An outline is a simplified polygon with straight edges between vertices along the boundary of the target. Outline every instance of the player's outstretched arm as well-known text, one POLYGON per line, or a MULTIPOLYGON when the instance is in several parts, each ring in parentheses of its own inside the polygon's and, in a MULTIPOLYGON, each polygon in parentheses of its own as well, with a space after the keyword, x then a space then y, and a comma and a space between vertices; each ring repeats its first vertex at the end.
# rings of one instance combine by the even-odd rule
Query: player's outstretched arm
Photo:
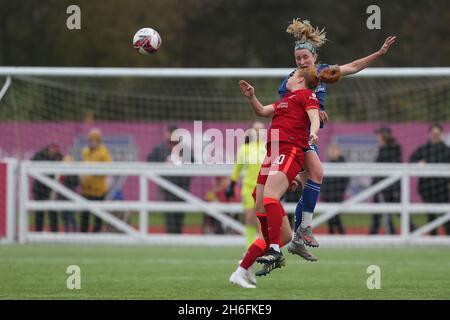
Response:
POLYGON ((319 113, 318 109, 314 109, 312 108, 307 110, 307 113, 310 120, 311 125, 310 128, 310 132, 309 141, 311 145, 316 144, 318 141, 318 133, 320 126, 319 113))
POLYGON ((272 105, 263 106, 256 97, 254 87, 253 87, 247 82, 243 80, 239 80, 239 86, 243 95, 247 97, 250 104, 254 112, 257 116, 267 117, 271 117, 274 113, 274 109, 272 105))
POLYGON ((341 75, 344 76, 356 73, 366 68, 375 61, 381 56, 387 53, 390 47, 396 40, 396 36, 389 36, 385 41, 380 49, 374 53, 370 55, 354 61, 350 63, 340 66, 341 75))

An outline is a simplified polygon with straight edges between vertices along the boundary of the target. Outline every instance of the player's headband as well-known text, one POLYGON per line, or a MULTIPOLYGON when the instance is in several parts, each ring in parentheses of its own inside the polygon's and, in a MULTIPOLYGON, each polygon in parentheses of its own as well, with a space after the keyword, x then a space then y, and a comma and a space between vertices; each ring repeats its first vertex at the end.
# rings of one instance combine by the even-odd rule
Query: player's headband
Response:
POLYGON ((297 41, 295 43, 295 50, 304 49, 308 49, 311 53, 316 54, 317 49, 316 48, 314 45, 309 42, 305 42, 297 41))

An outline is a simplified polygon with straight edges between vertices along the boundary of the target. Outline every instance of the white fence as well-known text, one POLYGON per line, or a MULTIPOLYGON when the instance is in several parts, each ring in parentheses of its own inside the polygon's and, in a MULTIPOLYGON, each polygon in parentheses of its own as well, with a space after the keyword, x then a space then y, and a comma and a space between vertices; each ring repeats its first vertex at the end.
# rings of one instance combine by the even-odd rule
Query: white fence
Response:
MULTIPOLYGON (((179 176, 229 176, 232 167, 228 165, 184 165, 178 166, 163 164, 135 163, 64 163, 23 161, 20 166, 19 209, 19 243, 42 242, 95 243, 134 243, 190 245, 243 245, 245 241, 243 236, 224 235, 158 235, 148 233, 148 212, 203 212, 240 233, 244 232, 244 226, 228 216, 226 212, 243 212, 241 204, 230 204, 206 202, 162 177, 179 176), (135 201, 89 201, 52 179, 47 175, 92 175, 135 176, 139 177, 139 199, 135 201), (122 232, 121 234, 91 233, 78 234, 68 233, 33 232, 29 230, 29 213, 35 210, 88 210, 122 232), (67 201, 33 201, 29 194, 31 178, 36 179, 68 199, 67 201), (148 181, 171 192, 183 200, 182 202, 149 201, 148 181), (139 212, 139 228, 135 229, 117 218, 108 211, 127 210, 139 212)), ((401 213, 401 233, 397 235, 375 235, 371 236, 357 235, 331 236, 323 235, 317 237, 323 246, 357 246, 434 245, 450 245, 450 236, 429 237, 426 233, 450 220, 450 203, 435 204, 411 203, 410 198, 410 178, 415 177, 450 177, 450 165, 347 163, 332 164, 324 163, 326 177, 340 176, 353 177, 384 176, 383 180, 367 188, 341 203, 319 203, 316 208, 317 214, 313 221, 313 228, 339 213, 354 214, 401 213), (397 203, 375 203, 365 202, 375 194, 397 181, 401 181, 401 201, 397 203), (409 227, 411 215, 427 212, 441 213, 440 217, 410 233, 409 227)), ((295 212, 295 204, 285 204, 286 211, 291 213, 295 212)))

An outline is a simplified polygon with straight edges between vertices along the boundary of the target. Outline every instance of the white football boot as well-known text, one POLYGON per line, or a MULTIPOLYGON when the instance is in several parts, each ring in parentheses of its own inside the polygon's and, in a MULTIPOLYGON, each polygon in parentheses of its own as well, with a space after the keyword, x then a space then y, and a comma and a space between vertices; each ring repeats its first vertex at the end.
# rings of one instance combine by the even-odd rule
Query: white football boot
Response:
POLYGON ((233 284, 239 286, 243 288, 256 288, 256 286, 250 283, 248 279, 247 278, 246 273, 240 272, 237 270, 230 276, 229 281, 233 284))
POLYGON ((255 263, 247 270, 246 275, 248 282, 254 285, 256 285, 257 281, 255 274, 255 263))
MULTIPOLYGON (((255 263, 247 270, 246 275, 248 282, 254 285, 258 284, 257 283, 257 280, 255 274, 255 263)), ((242 259, 238 261, 238 266, 240 266, 242 259)))

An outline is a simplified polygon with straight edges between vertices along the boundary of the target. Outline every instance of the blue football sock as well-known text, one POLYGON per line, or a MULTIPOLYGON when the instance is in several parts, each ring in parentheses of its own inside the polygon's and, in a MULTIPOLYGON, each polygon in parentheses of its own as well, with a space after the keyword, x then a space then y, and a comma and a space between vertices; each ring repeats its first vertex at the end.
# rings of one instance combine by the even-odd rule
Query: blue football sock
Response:
POLYGON ((305 186, 302 197, 303 203, 303 214, 307 214, 309 215, 306 220, 305 226, 309 226, 311 223, 312 218, 318 198, 319 197, 321 184, 314 182, 313 181, 308 179, 305 186))
POLYGON ((295 212, 295 221, 294 232, 297 230, 300 225, 302 220, 303 202, 303 195, 302 195, 299 200, 296 207, 295 212))

